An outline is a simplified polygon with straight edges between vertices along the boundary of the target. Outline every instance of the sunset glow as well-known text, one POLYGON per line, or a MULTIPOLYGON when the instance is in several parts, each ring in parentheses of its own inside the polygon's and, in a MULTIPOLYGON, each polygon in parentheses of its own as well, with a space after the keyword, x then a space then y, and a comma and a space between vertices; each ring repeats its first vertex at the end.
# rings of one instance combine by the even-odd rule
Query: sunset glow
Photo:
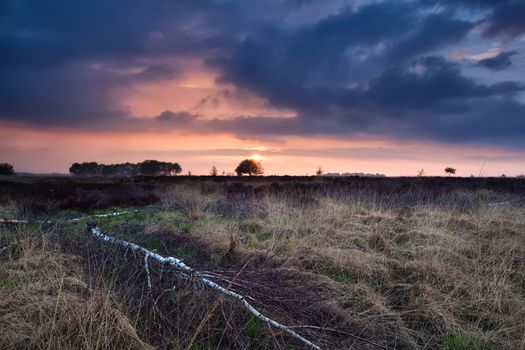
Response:
POLYGON ((181 163, 185 173, 208 174, 212 165, 230 173, 241 159, 249 158, 263 162, 266 174, 312 175, 320 164, 325 172, 354 172, 414 175, 422 168, 427 175, 443 175, 444 166, 456 166, 458 176, 525 174, 525 25, 508 14, 525 14, 523 1, 372 1, 242 2, 179 3, 161 0, 158 4, 109 4, 103 9, 89 2, 74 4, 36 4, 25 0, 6 4, 0 45, 4 48, 1 66, 0 141, 0 161, 11 162, 19 172, 66 173, 72 162, 135 162, 150 158, 181 163))
POLYGON ((259 154, 254 154, 250 156, 250 159, 252 159, 258 162, 263 160, 263 157, 259 154))

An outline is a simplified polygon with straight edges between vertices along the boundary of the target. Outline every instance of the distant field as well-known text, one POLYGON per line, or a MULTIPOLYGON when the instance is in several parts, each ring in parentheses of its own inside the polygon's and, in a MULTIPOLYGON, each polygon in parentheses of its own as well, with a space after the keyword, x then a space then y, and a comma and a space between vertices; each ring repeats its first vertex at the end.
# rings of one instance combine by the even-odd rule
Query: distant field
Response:
POLYGON ((179 257, 189 265, 212 276, 222 276, 218 283, 249 297, 254 306, 325 349, 525 349, 525 179, 501 178, 447 178, 207 177, 194 176, 122 178, 84 177, 0 177, 0 218, 32 221, 22 225, 0 224, 0 248, 9 246, 0 255, 0 348, 93 349, 119 348, 136 349, 303 349, 303 343, 251 316, 240 306, 175 271, 152 263, 150 268, 153 288, 149 291, 143 256, 96 240, 85 233, 87 218, 78 223, 65 222, 70 218, 135 209, 120 216, 94 219, 105 234, 136 243, 165 256, 179 257))

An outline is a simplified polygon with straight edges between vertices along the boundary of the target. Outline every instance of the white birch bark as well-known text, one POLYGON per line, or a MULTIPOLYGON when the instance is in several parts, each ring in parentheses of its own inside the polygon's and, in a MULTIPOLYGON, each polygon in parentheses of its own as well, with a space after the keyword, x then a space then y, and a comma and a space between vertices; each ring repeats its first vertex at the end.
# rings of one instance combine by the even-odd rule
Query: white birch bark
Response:
MULTIPOLYGON (((196 271, 177 258, 173 257, 164 257, 158 254, 136 244, 109 236, 102 233, 95 223, 88 223, 88 232, 94 237, 107 243, 119 245, 136 252, 141 252, 146 255, 145 262, 147 265, 147 259, 151 258, 164 265, 170 265, 193 277, 210 288, 237 301, 256 317, 274 328, 280 329, 309 347, 318 350, 322 349, 318 346, 297 333, 290 327, 280 323, 264 315, 248 302, 245 297, 233 291, 223 287, 209 279, 198 275, 196 271)), ((148 280, 148 286, 151 287, 151 280, 148 280)))

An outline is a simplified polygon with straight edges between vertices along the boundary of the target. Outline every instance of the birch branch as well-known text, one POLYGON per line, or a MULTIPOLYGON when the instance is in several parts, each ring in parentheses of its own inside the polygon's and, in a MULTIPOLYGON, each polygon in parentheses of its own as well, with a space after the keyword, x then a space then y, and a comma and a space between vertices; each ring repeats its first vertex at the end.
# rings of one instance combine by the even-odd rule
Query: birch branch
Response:
POLYGON ((152 289, 152 283, 149 266, 149 254, 145 254, 144 257, 144 267, 146 271, 147 277, 147 283, 150 296, 154 295, 153 294, 152 289))
POLYGON ((4 219, 0 218, 0 223, 5 224, 26 224, 31 223, 27 220, 22 220, 4 219))
POLYGON ((84 219, 97 218, 104 218, 118 216, 130 213, 137 213, 140 211, 138 210, 129 210, 131 211, 126 211, 116 212, 105 214, 100 214, 90 215, 83 217, 66 220, 67 223, 76 223, 84 219))
POLYGON ((119 245, 125 248, 130 249, 135 252, 140 252, 164 265, 170 265, 180 270, 184 273, 194 278, 210 288, 231 298, 237 301, 247 309, 254 316, 270 325, 287 333, 291 336, 300 341, 309 347, 318 350, 322 350, 319 346, 308 340, 293 330, 292 327, 282 324, 266 316, 260 312, 245 299, 245 297, 227 288, 223 287, 209 279, 198 275, 195 270, 187 265, 179 259, 174 257, 164 257, 158 254, 136 244, 123 240, 117 239, 113 237, 103 234, 100 229, 94 222, 88 222, 87 225, 88 232, 94 237, 107 243, 119 245))
MULTIPOLYGON (((111 217, 118 216, 130 213, 136 213, 140 210, 132 210, 130 211, 126 211, 116 212, 105 214, 101 214, 87 215, 82 217, 70 219, 63 221, 65 223, 77 223, 82 220, 94 218, 106 218, 111 217)), ((46 224, 61 223, 58 221, 54 222, 49 220, 41 221, 19 220, 15 219, 6 219, 0 218, 0 224, 11 224, 15 225, 20 224, 46 224)))

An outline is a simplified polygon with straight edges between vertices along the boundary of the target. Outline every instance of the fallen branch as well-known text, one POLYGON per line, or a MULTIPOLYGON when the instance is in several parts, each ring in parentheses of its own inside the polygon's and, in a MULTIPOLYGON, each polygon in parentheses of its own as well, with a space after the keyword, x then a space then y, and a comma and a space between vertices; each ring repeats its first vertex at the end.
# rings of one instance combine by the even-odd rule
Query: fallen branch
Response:
POLYGON ((87 225, 88 232, 94 237, 105 242, 118 245, 136 252, 141 252, 146 256, 157 261, 163 265, 170 265, 180 270, 191 277, 212 289, 232 298, 240 303, 251 313, 257 318, 278 329, 280 329, 309 347, 318 350, 322 349, 318 346, 297 333, 290 327, 282 324, 264 315, 254 307, 241 295, 227 288, 223 287, 207 278, 198 275, 195 270, 187 265, 179 259, 174 257, 164 257, 158 254, 136 244, 123 240, 117 239, 113 237, 103 234, 94 222, 88 222, 87 225))
POLYGON ((116 212, 105 214, 100 214, 90 215, 83 217, 78 218, 70 219, 65 222, 69 223, 76 223, 80 221, 85 219, 96 218, 104 218, 118 216, 130 213, 138 213, 139 210, 131 210, 129 211, 116 212))
POLYGON ((147 276, 147 282, 149 294, 151 296, 153 295, 152 288, 152 282, 150 272, 148 258, 149 260, 149 254, 145 254, 144 259, 144 266, 147 276))
POLYGON ((4 219, 0 218, 0 223, 3 224, 28 224, 31 223, 27 220, 20 220, 4 219))
POLYGON ((132 211, 112 212, 114 213, 87 215, 82 217, 70 219, 63 221, 52 221, 48 220, 40 221, 20 220, 14 219, 6 219, 0 218, 0 224, 10 224, 14 225, 21 224, 45 224, 68 223, 77 223, 83 220, 95 218, 104 218, 118 216, 130 213, 137 213, 139 210, 130 210, 132 211))
POLYGON ((509 201, 506 201, 502 202, 498 202, 488 203, 488 206, 491 207, 496 207, 507 206, 511 204, 511 202, 509 201))

